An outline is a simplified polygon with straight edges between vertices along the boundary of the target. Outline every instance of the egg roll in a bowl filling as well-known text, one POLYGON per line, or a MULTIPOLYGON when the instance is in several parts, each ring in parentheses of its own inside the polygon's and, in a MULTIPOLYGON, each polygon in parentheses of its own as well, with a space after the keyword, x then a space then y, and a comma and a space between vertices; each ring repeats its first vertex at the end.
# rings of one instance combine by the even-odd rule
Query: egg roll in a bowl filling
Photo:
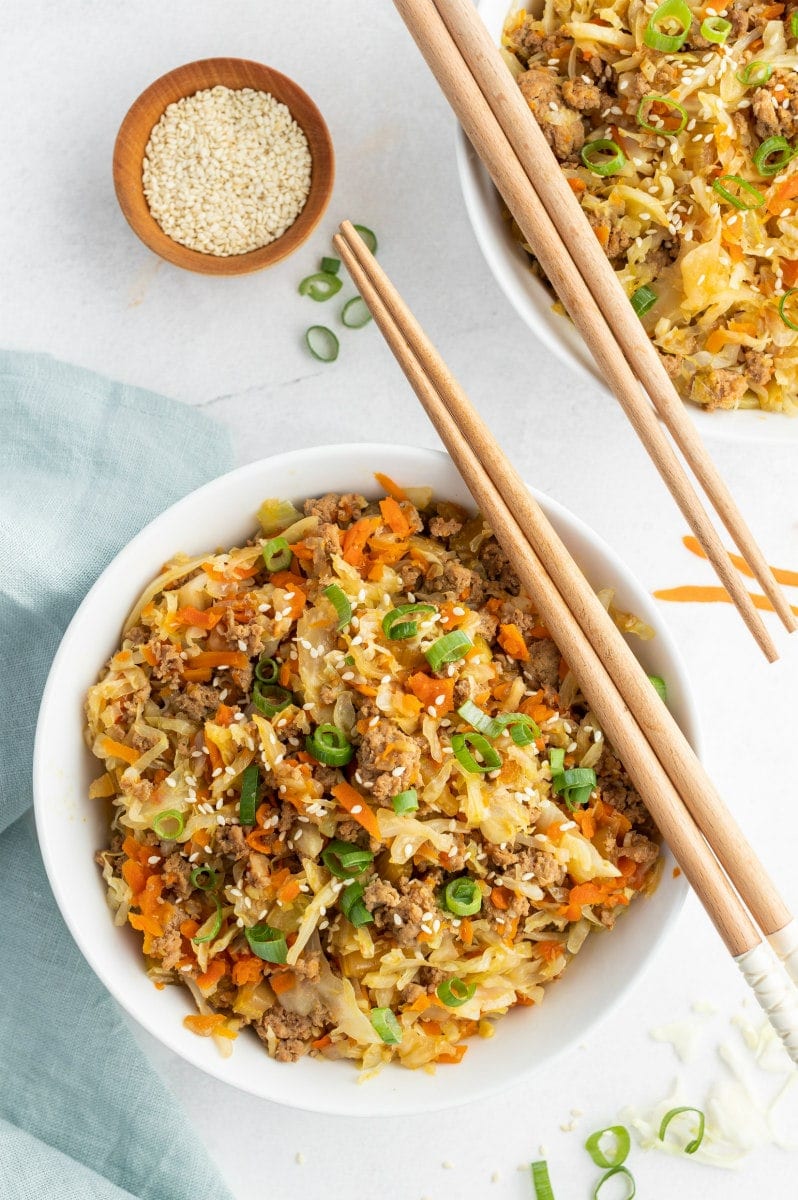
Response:
MULTIPOLYGON (((517 1005, 536 1006, 592 932, 606 937, 625 907, 655 886, 662 862, 656 828, 580 691, 577 664, 565 663, 502 550, 480 516, 379 475, 385 498, 329 494, 302 505, 267 499, 259 510, 257 530, 245 545, 196 557, 175 556, 145 591, 128 618, 120 645, 87 698, 87 738, 104 769, 91 787, 91 801, 109 806, 109 844, 97 854, 115 921, 138 932, 144 968, 155 985, 183 984, 198 1008, 184 1023, 228 1052, 241 1031, 250 1026, 272 1058, 290 1062, 305 1054, 352 1060, 368 1073, 393 1060, 409 1068, 458 1063, 473 1036, 491 1037, 495 1019, 517 1005)), ((609 590, 601 596, 622 629, 646 638, 653 632, 633 616, 615 610, 609 590)))

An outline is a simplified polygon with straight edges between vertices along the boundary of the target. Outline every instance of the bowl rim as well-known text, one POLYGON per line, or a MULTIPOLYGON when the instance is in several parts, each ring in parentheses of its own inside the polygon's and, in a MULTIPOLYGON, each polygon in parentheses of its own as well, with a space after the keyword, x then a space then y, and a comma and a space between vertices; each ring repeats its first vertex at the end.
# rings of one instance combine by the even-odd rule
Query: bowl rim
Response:
MULTIPOLYGON (((130 228, 147 248, 166 261, 197 273, 218 276, 233 276, 252 273, 274 265, 294 252, 311 236, 329 205, 335 182, 335 153, 329 128, 320 110, 308 92, 290 76, 256 60, 234 56, 214 56, 184 63, 165 72, 143 89, 128 107, 115 138, 112 160, 112 176, 118 204, 130 228), (311 156, 311 184, 304 206, 291 225, 280 236, 264 246, 238 255, 217 256, 185 246, 164 232, 150 212, 139 180, 132 184, 136 199, 132 201, 122 178, 130 158, 127 142, 137 132, 140 115, 165 86, 174 81, 191 80, 198 69, 223 75, 228 71, 241 68, 263 81, 260 90, 269 91, 281 103, 286 105, 307 139, 311 156), (293 106, 298 99, 302 106, 302 121, 293 106), (313 129, 309 132, 306 123, 312 117, 313 129)), ((169 104, 212 86, 232 86, 219 78, 216 83, 196 84, 196 78, 185 91, 181 82, 180 95, 166 103, 148 131, 147 138, 169 104)), ((141 148, 142 163, 146 143, 141 148)))
MULTIPOLYGON (((341 1116, 364 1116, 363 1104, 347 1104, 345 1089, 334 1086, 319 1092, 312 1103, 293 1097, 289 1085, 284 1095, 225 1074, 225 1060, 218 1055, 206 1062, 199 1056, 204 1039, 185 1042, 172 1035, 171 1024, 139 1012, 134 1002, 126 993, 123 978, 83 934, 78 914, 74 911, 63 872, 56 869, 57 846, 50 838, 46 798, 45 730, 52 711, 59 706, 61 664, 70 651, 73 633, 105 588, 107 579, 127 557, 132 558, 151 536, 154 527, 188 516, 196 502, 214 491, 260 475, 267 469, 312 465, 315 461, 363 455, 371 464, 397 452, 411 455, 415 462, 447 460, 456 475, 456 469, 446 452, 401 444, 357 443, 314 447, 290 451, 254 461, 212 479, 163 510, 113 556, 84 597, 66 629, 53 659, 40 705, 35 734, 33 764, 33 790, 36 831, 48 881, 68 930, 95 975, 130 1017, 161 1044, 198 1069, 239 1090, 292 1108, 341 1116)), ((539 1068, 538 1062, 526 1062, 513 1072, 498 1073, 471 1087, 465 1095, 440 1097, 432 1085, 423 1100, 394 1103, 391 1096, 382 1096, 371 1115, 396 1116, 438 1111, 481 1100, 523 1083, 539 1068)), ((679 919, 689 889, 683 876, 669 881, 672 899, 655 938, 634 971, 627 974, 594 1018, 590 1028, 595 1029, 608 1019, 648 970, 671 929, 679 919)), ((605 540, 581 519, 558 502, 531 488, 547 514, 554 514, 556 522, 584 537, 598 551, 612 576, 647 597, 648 593, 605 540)), ((657 637, 681 687, 684 729, 699 756, 702 752, 701 724, 686 663, 664 619, 657 620, 657 637)), ((542 1064, 549 1069, 565 1052, 574 1048, 577 1038, 565 1039, 542 1064)), ((391 1064, 386 1070, 404 1070, 391 1064)))
MULTIPOLYGON (((614 401, 614 396, 592 359, 586 345, 568 318, 552 312, 553 299, 543 283, 529 271, 523 282, 511 265, 516 254, 508 236, 497 232, 498 208, 492 213, 484 195, 488 187, 498 200, 498 192, 459 123, 455 131, 455 158, 460 187, 473 234, 495 281, 521 319, 545 347, 582 380, 600 388, 606 399, 614 401)), ((798 417, 756 409, 711 413, 685 400, 689 413, 704 437, 733 442, 781 443, 798 440, 798 417)), ((501 4, 506 12, 509 0, 478 0, 477 9, 493 37, 493 9, 501 4)))

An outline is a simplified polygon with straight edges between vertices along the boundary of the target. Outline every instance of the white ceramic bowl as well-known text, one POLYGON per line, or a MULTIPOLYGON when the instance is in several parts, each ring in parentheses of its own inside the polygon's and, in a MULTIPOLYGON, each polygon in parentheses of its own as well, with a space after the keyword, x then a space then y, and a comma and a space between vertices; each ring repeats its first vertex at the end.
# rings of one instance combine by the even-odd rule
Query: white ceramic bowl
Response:
MULTIPOLYGON (((607 403, 615 403, 582 338, 568 319, 552 311, 552 294, 529 269, 529 257, 511 235, 508 222, 502 214, 503 206, 489 176, 462 130, 458 126, 456 153, 459 176, 467 210, 478 244, 497 282, 521 318, 548 349, 594 386, 597 381, 607 390, 607 403)), ((766 413, 760 410, 709 413, 691 404, 689 411, 703 436, 745 441, 798 441, 798 420, 776 413, 766 413)), ((510 4, 509 0, 481 0, 478 9, 494 41, 498 44, 510 4)))
MULTIPOLYGON (((195 1008, 187 991, 174 986, 158 992, 142 970, 139 933, 113 925, 93 855, 107 837, 102 807, 87 800, 87 788, 100 769, 86 748, 82 734, 84 694, 117 644, 124 618, 140 591, 172 553, 235 545, 251 533, 258 504, 269 495, 300 499, 332 490, 379 494, 372 472, 383 471, 407 485, 432 485, 436 495, 471 505, 470 497, 450 460, 442 453, 400 446, 360 445, 306 449, 257 462, 214 480, 165 511, 120 552, 92 587, 68 628, 53 663, 41 706, 35 746, 34 788, 37 829, 49 879, 64 918, 86 959, 118 1002, 155 1037, 197 1067, 252 1094, 291 1106, 336 1114, 395 1115, 452 1106, 498 1091, 534 1070, 550 1069, 555 1056, 584 1039, 642 973, 677 916, 687 892, 683 878, 673 879, 669 857, 657 892, 625 913, 612 934, 593 936, 538 1008, 517 1009, 498 1021, 493 1040, 472 1039, 462 1065, 439 1068, 435 1076, 391 1066, 368 1084, 358 1085, 353 1065, 306 1058, 291 1066, 271 1061, 253 1034, 239 1036, 230 1059, 221 1059, 212 1040, 199 1038, 184 1029, 181 1019, 195 1008)), ((647 670, 667 678, 671 708, 695 746, 699 730, 683 663, 651 600, 612 551, 585 525, 552 501, 537 497, 594 586, 615 585, 619 604, 657 627, 659 636, 647 643, 634 643, 647 670)))

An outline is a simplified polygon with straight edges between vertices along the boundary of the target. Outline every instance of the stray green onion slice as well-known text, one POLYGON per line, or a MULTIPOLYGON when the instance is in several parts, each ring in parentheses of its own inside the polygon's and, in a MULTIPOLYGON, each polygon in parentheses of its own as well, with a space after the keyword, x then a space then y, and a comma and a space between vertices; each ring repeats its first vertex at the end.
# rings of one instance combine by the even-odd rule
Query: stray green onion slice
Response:
POLYGON ((484 735, 475 732, 457 733, 452 735, 451 744, 455 758, 465 770, 471 773, 487 773, 499 769, 502 765, 502 758, 498 751, 493 747, 484 735), (478 754, 482 761, 478 761, 472 750, 478 754))
POLYGON ((600 176, 610 176, 618 173, 626 165, 626 157, 617 143, 610 139, 596 139, 583 147, 580 154, 583 164, 593 173, 600 176))
POLYGON ((346 302, 341 313, 342 324, 347 328, 354 329, 362 328, 372 320, 372 315, 362 296, 355 296, 346 302))
POLYGON ((441 666, 461 659, 472 647, 472 642, 461 630, 454 630, 434 642, 424 653, 430 667, 434 670, 438 670, 441 666))
POLYGON ((630 1135, 626 1127, 618 1125, 604 1128, 595 1132, 589 1136, 585 1143, 585 1147, 595 1164, 602 1168, 608 1168, 617 1167, 623 1164, 628 1156, 631 1145, 630 1135), (600 1144, 603 1138, 610 1135, 614 1138, 614 1152, 610 1155, 605 1153, 600 1144))
POLYGON ((340 728, 333 724, 328 723, 318 726, 314 732, 306 738, 306 749, 317 761, 329 766, 342 766, 350 761, 354 753, 354 749, 346 735, 340 728))
POLYGON ((241 825, 253 825, 255 821, 256 802, 259 779, 259 769, 257 764, 253 763, 245 768, 242 778, 242 784, 239 802, 239 820, 241 825))
POLYGON ((215 886, 217 881, 217 874, 215 870, 207 866, 200 866, 191 871, 190 877, 190 881, 193 887, 203 891, 209 890, 215 886))
POLYGON ((461 876, 449 882, 444 889, 444 902, 447 910, 458 916, 471 916, 480 911, 482 904, 482 892, 475 880, 467 876, 461 876))
POLYGON ((343 284, 336 274, 323 270, 308 276, 300 282, 298 291, 302 295, 306 295, 315 301, 325 301, 333 297, 342 288, 343 284))
POLYGON ((636 1193, 636 1187, 634 1179, 629 1170, 623 1164, 612 1168, 605 1173, 595 1186, 593 1193, 593 1200, 599 1200, 601 1190, 606 1182, 611 1178, 618 1175, 622 1175, 628 1180, 628 1190, 622 1200, 632 1200, 636 1193))
POLYGON ((657 302, 658 296, 654 289, 647 285, 643 285, 634 292, 630 298, 631 304, 637 316, 641 317, 647 313, 657 302))
POLYGON ((771 76, 773 68, 771 64, 757 60, 747 64, 742 71, 738 73, 736 77, 738 81, 747 87, 759 87, 767 83, 771 76))
POLYGON ((754 164, 759 174, 765 177, 770 177, 779 173, 789 162, 794 155, 794 151, 785 138, 780 136, 769 138, 762 142, 753 155, 754 164))
POLYGON ((435 613, 436 609, 434 605, 422 603, 409 603, 398 606, 387 613, 382 620, 382 627, 384 635, 390 640, 403 640, 415 636, 418 631, 418 621, 405 619, 411 614, 435 613))
POLYGON ((340 587, 334 583, 324 589, 324 594, 330 601, 335 609, 338 618, 337 629, 341 630, 346 627, 350 621, 352 616, 352 607, 348 598, 340 587))
POLYGON ((781 297, 778 307, 779 315, 784 324, 792 330, 798 332, 798 323, 790 318, 785 311, 787 302, 790 298, 798 294, 798 289, 792 287, 781 297))
POLYGON ((682 1114, 691 1113, 698 1117, 698 1126, 695 1138, 685 1145, 684 1150, 686 1154, 694 1154, 700 1146, 704 1136, 705 1128, 705 1117, 702 1110, 688 1106, 683 1106, 672 1109, 663 1116, 659 1131, 659 1140, 664 1141, 666 1132, 672 1120, 682 1114))
POLYGON ((305 343, 312 356, 317 360, 326 363, 335 361, 338 357, 340 346, 338 338, 333 331, 324 326, 315 325, 308 328, 305 334, 305 343))
POLYGON ((759 207, 765 203, 766 197, 753 185, 738 175, 724 175, 713 181, 712 187, 715 192, 736 208, 745 211, 759 207), (733 183, 748 196, 752 197, 752 202, 748 203, 728 190, 724 185, 726 183, 733 183))
POLYGON ((363 225, 355 224, 354 228, 366 244, 372 254, 377 254, 378 242, 376 236, 372 230, 363 225))
POLYGON ((547 1164, 545 1160, 539 1160, 531 1164, 531 1172, 533 1184, 535 1191, 535 1200, 555 1200, 549 1177, 547 1164))
POLYGON ((169 841, 177 839, 183 833, 185 826, 185 816, 177 810, 163 810, 155 816, 152 822, 152 828, 159 838, 169 841))
POLYGON ((467 983, 456 977, 441 981, 436 990, 436 996, 448 1007, 460 1007, 472 998, 476 990, 475 982, 467 983))
POLYGON ((665 681, 662 677, 654 675, 648 675, 649 680, 664 703, 667 701, 667 687, 665 681))
POLYGON ((285 935, 282 931, 264 923, 244 929, 245 936, 250 948, 255 955, 265 961, 281 964, 285 963, 287 959, 287 944, 285 935))
POLYGON ((398 1045, 402 1039, 402 1032, 401 1027, 394 1013, 390 1008, 384 1007, 371 1010, 370 1018, 372 1025, 384 1043, 390 1045, 398 1045))
POLYGON ((688 119, 688 114, 686 108, 676 101, 666 96, 655 94, 649 94, 642 97, 638 106, 636 114, 636 120, 641 127, 658 135, 669 137, 677 136, 686 126, 688 119), (678 126, 674 128, 668 128, 663 125, 652 124, 649 119, 651 115, 650 111, 654 104, 662 105, 675 110, 680 114, 680 120, 678 126))
POLYGON ((338 258, 324 256, 321 260, 321 271, 326 274, 337 275, 340 269, 341 262, 338 258))
POLYGON ((711 42, 717 44, 724 44, 727 38, 732 29, 732 23, 720 16, 708 16, 702 23, 700 27, 700 33, 702 37, 711 42))
POLYGON ((400 814, 408 812, 417 811, 419 806, 417 791, 414 787, 403 791, 395 795, 392 799, 392 806, 395 813, 400 814))
POLYGON ((692 14, 684 0, 664 0, 651 16, 644 32, 644 41, 647 46, 665 53, 677 52, 687 39, 692 21, 692 14), (666 23, 676 23, 682 27, 677 34, 662 33, 661 26, 666 23))
POLYGON ((222 923, 222 908, 221 903, 218 897, 214 895, 210 898, 214 901, 216 911, 209 929, 206 933, 200 936, 195 935, 192 939, 192 943, 199 944, 211 941, 218 936, 222 923))
POLYGON ((263 684, 257 681, 254 686, 251 698, 252 702, 262 715, 270 718, 293 703, 293 696, 287 689, 275 684, 263 684))
POLYGON ((266 685, 276 683, 279 673, 279 666, 275 659, 262 654, 255 668, 255 678, 266 685))
POLYGON ((263 545, 262 554, 268 572, 276 572, 286 570, 290 565, 292 557, 292 552, 286 539, 280 536, 271 539, 263 545))
POLYGON ((374 918, 363 901, 364 890, 361 883, 351 883, 343 889, 340 895, 340 907, 346 917, 354 927, 359 927, 373 922, 374 918))
POLYGON ((327 844, 322 854, 322 861, 331 873, 340 878, 344 879, 351 878, 365 870, 373 862, 373 855, 367 850, 355 844, 346 842, 335 838, 327 844))

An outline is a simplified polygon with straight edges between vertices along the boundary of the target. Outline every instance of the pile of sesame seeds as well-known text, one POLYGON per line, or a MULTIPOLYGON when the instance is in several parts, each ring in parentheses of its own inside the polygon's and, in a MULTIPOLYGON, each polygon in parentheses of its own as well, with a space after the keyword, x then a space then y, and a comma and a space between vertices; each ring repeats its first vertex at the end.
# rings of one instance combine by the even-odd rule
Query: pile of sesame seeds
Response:
POLYGON ((219 86, 198 92, 169 105, 151 133, 143 164, 143 189, 150 211, 162 230, 175 241, 191 249, 223 258, 259 249, 282 236, 302 212, 310 190, 312 159, 305 134, 293 119, 287 106, 265 92, 219 86))

